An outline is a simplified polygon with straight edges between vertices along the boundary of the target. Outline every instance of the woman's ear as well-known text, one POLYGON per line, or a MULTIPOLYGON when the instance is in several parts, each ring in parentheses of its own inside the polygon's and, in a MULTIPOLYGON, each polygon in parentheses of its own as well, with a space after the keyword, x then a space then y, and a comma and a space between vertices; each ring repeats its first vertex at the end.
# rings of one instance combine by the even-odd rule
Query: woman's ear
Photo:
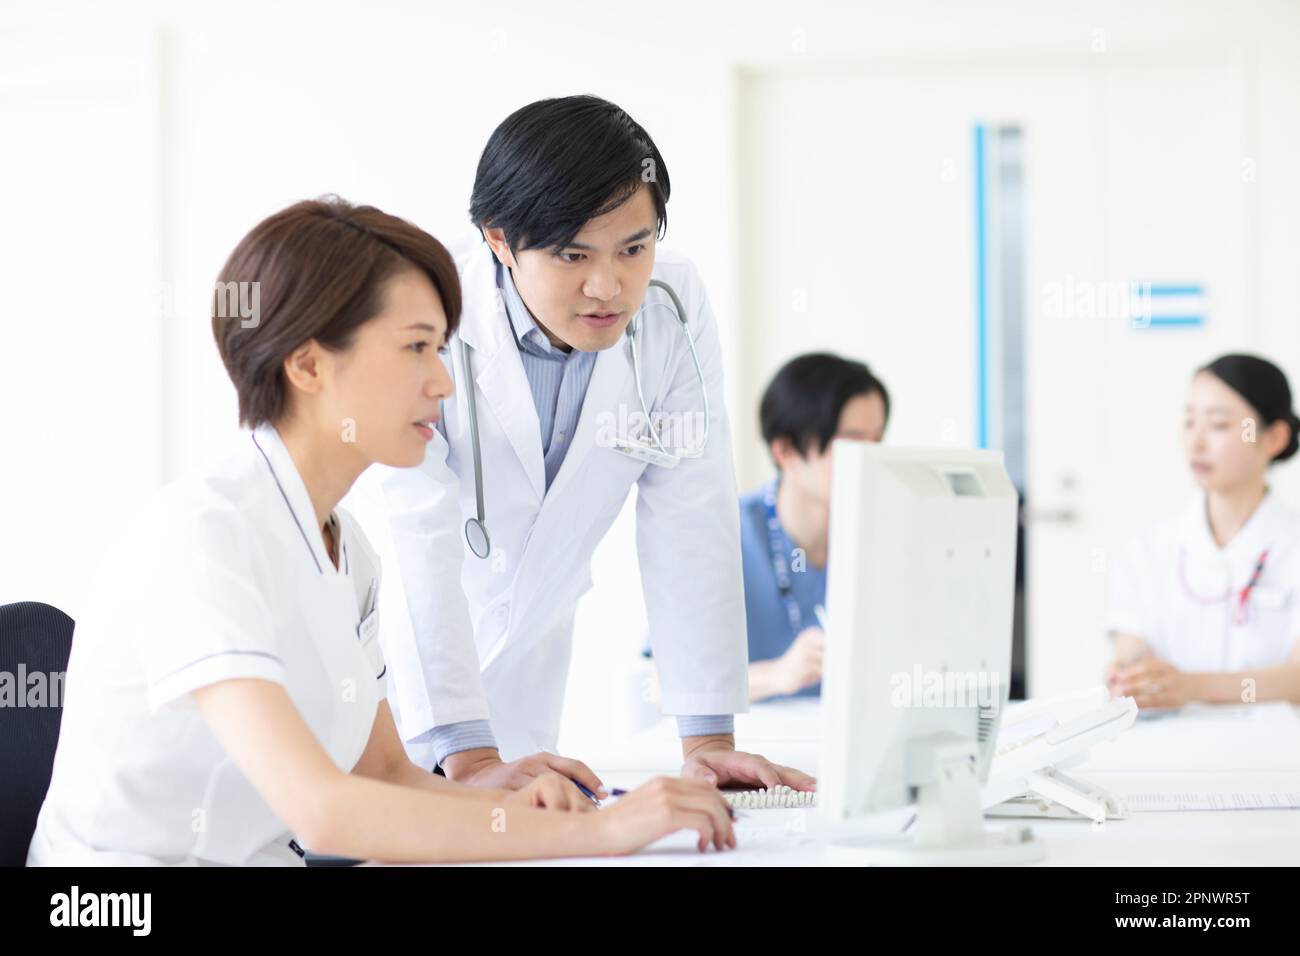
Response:
POLYGON ((1265 449, 1268 454, 1268 458, 1272 460, 1285 449, 1289 443, 1291 434, 1291 424, 1285 419, 1278 419, 1265 429, 1265 449))
POLYGON ((315 394, 321 391, 323 384, 321 361, 321 346, 313 339, 298 347, 284 360, 283 370, 287 380, 295 388, 307 394, 315 394))

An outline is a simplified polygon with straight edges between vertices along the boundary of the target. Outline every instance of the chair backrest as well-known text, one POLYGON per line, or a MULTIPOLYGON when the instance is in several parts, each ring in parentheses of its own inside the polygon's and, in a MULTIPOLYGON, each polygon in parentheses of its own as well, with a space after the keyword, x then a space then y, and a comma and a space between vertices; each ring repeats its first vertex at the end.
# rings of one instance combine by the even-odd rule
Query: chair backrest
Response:
POLYGON ((51 606, 32 601, 0 606, 0 866, 24 866, 40 808, 50 783, 61 721, 63 684, 70 653, 74 622, 68 615, 51 606))

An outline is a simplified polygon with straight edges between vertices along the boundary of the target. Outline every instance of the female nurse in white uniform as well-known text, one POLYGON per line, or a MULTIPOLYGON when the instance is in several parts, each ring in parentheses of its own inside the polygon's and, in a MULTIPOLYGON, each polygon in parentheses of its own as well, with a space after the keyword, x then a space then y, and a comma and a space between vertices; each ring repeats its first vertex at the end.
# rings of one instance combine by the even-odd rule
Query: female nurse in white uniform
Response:
POLYGON ((460 289, 453 262, 438 241, 400 219, 332 199, 298 204, 261 222, 236 248, 219 279, 212 329, 237 392, 241 422, 250 427, 234 454, 209 474, 164 488, 142 516, 96 541, 110 544, 93 608, 75 631, 53 777, 29 851, 29 863, 299 864, 304 846, 326 854, 397 861, 445 861, 629 852, 675 829, 697 829, 701 848, 735 844, 725 803, 705 782, 660 779, 598 813, 559 812, 593 807, 567 779, 552 772, 514 793, 457 785, 408 762, 385 698, 387 675, 377 634, 378 563, 353 521, 334 507, 362 471, 375 461, 398 466, 419 464, 452 382, 438 353, 460 317, 460 289))
POLYGON ((1113 570, 1108 628, 1114 640, 1115 657, 1107 671, 1107 683, 1116 695, 1132 695, 1143 708, 1179 707, 1191 701, 1233 703, 1269 700, 1300 700, 1300 516, 1277 497, 1266 482, 1269 467, 1296 454, 1298 425, 1287 380, 1275 365, 1253 355, 1225 355, 1196 372, 1188 393, 1184 431, 1185 451, 1198 490, 1180 513, 1134 540, 1113 570))

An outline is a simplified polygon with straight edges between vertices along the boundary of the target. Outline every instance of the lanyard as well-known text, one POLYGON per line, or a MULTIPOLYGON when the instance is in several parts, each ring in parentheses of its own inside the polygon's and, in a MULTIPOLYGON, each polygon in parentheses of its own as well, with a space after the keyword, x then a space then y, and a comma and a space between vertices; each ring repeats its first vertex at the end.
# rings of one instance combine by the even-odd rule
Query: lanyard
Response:
MULTIPOLYGON (((1238 625, 1244 624, 1247 615, 1248 601, 1262 574, 1269 552, 1266 548, 1260 555, 1246 584, 1237 594, 1236 607, 1233 614, 1233 622, 1238 625)), ((1221 594, 1212 598, 1206 598, 1194 592, 1187 580, 1186 571, 1186 549, 1180 549, 1179 562, 1179 576, 1185 594, 1198 604, 1211 605, 1228 600, 1233 594, 1231 587, 1221 594)))
POLYGON ((1238 607, 1234 616, 1235 623, 1240 625, 1245 622, 1248 600, 1262 573, 1269 553, 1266 548, 1261 554, 1248 581, 1239 594, 1238 607))
POLYGON ((775 578, 781 598, 785 606, 793 634, 798 635, 802 629, 802 613, 792 593, 792 584, 789 568, 784 551, 784 533, 776 513, 776 502, 777 480, 773 479, 764 489, 764 499, 769 549, 775 578))

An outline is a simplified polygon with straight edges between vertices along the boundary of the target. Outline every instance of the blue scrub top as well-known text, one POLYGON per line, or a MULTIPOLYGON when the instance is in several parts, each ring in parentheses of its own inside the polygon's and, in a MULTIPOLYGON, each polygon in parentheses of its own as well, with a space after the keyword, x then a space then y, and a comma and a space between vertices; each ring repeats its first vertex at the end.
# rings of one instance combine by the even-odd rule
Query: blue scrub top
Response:
MULTIPOLYGON (((740 531, 750 662, 778 658, 790 647, 798 633, 791 625, 790 617, 779 590, 768 531, 764 492, 764 486, 740 498, 740 531)), ((824 606, 826 591, 826 568, 816 568, 805 561, 802 572, 790 567, 791 594, 801 614, 800 629, 820 625, 814 609, 820 604, 824 606)), ((777 537, 788 567, 793 564, 795 546, 782 527, 777 537)), ((792 697, 815 697, 820 695, 820 683, 803 689, 792 697)))

